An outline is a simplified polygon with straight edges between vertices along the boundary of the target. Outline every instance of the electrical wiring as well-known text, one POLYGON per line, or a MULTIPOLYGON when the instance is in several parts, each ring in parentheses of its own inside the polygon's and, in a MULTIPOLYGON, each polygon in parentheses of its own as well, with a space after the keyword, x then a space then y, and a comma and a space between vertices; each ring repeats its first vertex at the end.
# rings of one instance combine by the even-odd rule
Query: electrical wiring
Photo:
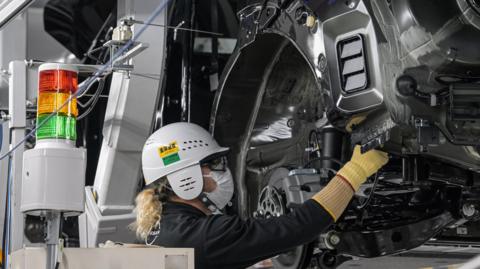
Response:
MULTIPOLYGON (((106 48, 102 46, 95 48, 99 39, 101 34, 105 31, 106 27, 110 24, 113 17, 113 13, 110 13, 106 19, 92 42, 90 47, 88 51, 84 54, 85 56, 103 64, 103 62, 93 55, 92 56, 93 53, 106 48)), ((110 29, 108 29, 105 35, 104 39, 105 41, 110 31, 110 29)), ((85 58, 84 61, 82 62, 85 62, 85 58)))
MULTIPOLYGON (((78 104, 82 107, 88 106, 89 102, 88 100, 87 103, 83 104, 85 103, 78 102, 80 101, 78 99, 81 98, 87 94, 92 87, 94 83, 92 83, 89 88, 86 89, 82 94, 77 96, 77 105, 78 104)), ((79 88, 83 86, 83 82, 79 84, 79 88)), ((103 78, 98 78, 95 80, 99 81, 103 78)))
POLYGON ((13 152, 19 148, 29 137, 33 137, 37 129, 45 124, 62 109, 70 102, 75 98, 84 93, 99 77, 103 76, 107 73, 111 72, 110 68, 113 62, 131 47, 145 31, 157 16, 167 7, 170 0, 165 0, 160 4, 156 8, 144 23, 145 24, 136 33, 133 38, 129 40, 126 44, 119 48, 107 63, 103 65, 90 77, 86 79, 82 85, 75 94, 71 95, 66 101, 53 112, 45 118, 40 122, 20 141, 15 145, 6 153, 0 156, 0 160, 2 160, 8 156, 13 152))
POLYGON ((105 79, 101 79, 100 81, 99 79, 99 84, 95 93, 87 102, 84 107, 89 106, 87 109, 87 110, 77 117, 77 120, 80 120, 86 117, 94 108, 99 99, 100 96, 104 88, 105 83, 105 79))
POLYGON ((361 205, 356 208, 358 209, 363 209, 368 206, 375 190, 378 183, 379 178, 378 173, 379 175, 378 171, 375 175, 375 177, 373 185, 370 191, 366 201, 361 205))
MULTIPOLYGON (((84 108, 88 106, 93 102, 95 97, 100 95, 103 90, 105 83, 105 78, 99 78, 97 79, 98 83, 97 89, 95 92, 86 103, 83 103, 78 100, 80 98, 84 96, 85 96, 86 92, 83 93, 81 97, 80 95, 77 99, 77 104, 84 108)), ((92 88, 91 86, 90 88, 92 88)))

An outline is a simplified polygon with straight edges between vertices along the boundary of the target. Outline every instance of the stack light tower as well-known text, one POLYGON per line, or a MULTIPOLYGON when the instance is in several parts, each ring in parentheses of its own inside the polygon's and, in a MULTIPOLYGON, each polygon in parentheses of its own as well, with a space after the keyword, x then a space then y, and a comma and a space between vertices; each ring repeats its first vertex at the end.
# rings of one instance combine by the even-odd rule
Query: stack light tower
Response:
POLYGON ((58 259, 58 247, 61 217, 80 215, 84 210, 84 195, 86 160, 86 149, 75 147, 76 137, 76 119, 78 112, 75 94, 78 89, 78 69, 72 65, 52 63, 46 63, 39 66, 38 88, 36 144, 33 149, 25 151, 22 181, 22 196, 21 211, 28 215, 42 216, 46 223, 45 239, 46 247, 46 257, 47 269, 55 269, 58 259))

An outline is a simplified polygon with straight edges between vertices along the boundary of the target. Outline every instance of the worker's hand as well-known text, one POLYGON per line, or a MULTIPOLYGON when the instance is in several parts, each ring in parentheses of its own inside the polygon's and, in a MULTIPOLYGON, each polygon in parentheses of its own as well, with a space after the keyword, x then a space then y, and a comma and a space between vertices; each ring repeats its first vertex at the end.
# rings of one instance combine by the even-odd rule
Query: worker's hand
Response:
POLYGON ((355 191, 365 182, 367 178, 374 174, 383 166, 388 162, 388 154, 384 152, 377 150, 371 150, 363 154, 361 154, 359 145, 357 145, 354 150, 351 160, 344 165, 337 174, 347 180, 351 185, 355 191))

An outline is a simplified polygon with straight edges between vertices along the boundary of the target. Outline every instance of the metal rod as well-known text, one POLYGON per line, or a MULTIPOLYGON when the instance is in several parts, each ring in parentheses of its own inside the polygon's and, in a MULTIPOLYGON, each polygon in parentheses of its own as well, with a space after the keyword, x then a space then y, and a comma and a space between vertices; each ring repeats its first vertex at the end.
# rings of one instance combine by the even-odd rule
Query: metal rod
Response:
POLYGON ((47 269, 55 269, 57 264, 58 246, 60 226, 60 221, 61 217, 59 212, 47 212, 46 217, 47 226, 46 237, 45 239, 47 247, 46 250, 46 263, 47 269))
POLYGON ((208 34, 219 36, 223 36, 223 34, 222 33, 207 31, 200 30, 188 28, 173 26, 164 25, 158 24, 152 24, 154 23, 147 24, 142 21, 134 20, 129 20, 127 21, 132 22, 136 24, 142 24, 152 26, 163 27, 169 29, 180 30, 194 32, 208 34))

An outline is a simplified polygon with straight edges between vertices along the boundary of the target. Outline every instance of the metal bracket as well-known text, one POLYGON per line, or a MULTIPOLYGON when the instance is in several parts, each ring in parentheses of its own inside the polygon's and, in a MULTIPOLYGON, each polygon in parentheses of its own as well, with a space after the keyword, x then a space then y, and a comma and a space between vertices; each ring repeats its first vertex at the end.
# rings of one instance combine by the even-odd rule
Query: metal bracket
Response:
POLYGON ((319 174, 313 174, 310 173, 306 174, 300 174, 290 175, 282 179, 282 189, 285 190, 287 206, 290 207, 301 204, 310 198, 322 188, 321 180, 319 174))
POLYGON ((452 215, 448 212, 418 222, 386 229, 380 230, 348 231, 336 233, 339 238, 334 246, 338 252, 360 257, 375 257, 393 254, 422 245, 424 243, 439 232, 453 221, 452 215))
POLYGON ((276 6, 268 4, 263 7, 260 5, 252 5, 248 6, 243 9, 238 13, 240 20, 241 28, 243 32, 240 36, 244 41, 238 44, 243 44, 243 48, 255 41, 256 36, 258 32, 266 28, 273 22, 277 15, 279 10, 280 9, 276 6))
MULTIPOLYGON (((124 63, 131 59, 142 52, 149 47, 149 45, 145 43, 140 43, 136 42, 134 47, 121 56, 117 58, 112 62, 113 68, 117 67, 121 67, 123 66, 119 63, 124 63)), ((133 68, 133 66, 127 65, 124 67, 129 67, 133 68)), ((109 42, 105 43, 108 44, 108 43, 109 42)))
MULTIPOLYGON (((117 71, 123 70, 124 71, 129 71, 133 70, 133 65, 125 64, 124 63, 131 59, 135 56, 142 52, 150 46, 147 43, 135 42, 132 45, 133 47, 127 51, 121 56, 116 59, 110 63, 110 69, 117 71)), ((126 45, 129 41, 124 41, 108 40, 103 46, 109 48, 110 59, 113 59, 113 57, 120 47, 126 45)))
POLYGON ((417 140, 420 146, 420 150, 423 152, 427 151, 428 146, 433 145, 438 145, 440 142, 440 132, 438 128, 427 120, 419 118, 417 118, 414 123, 415 127, 417 130, 417 140))

